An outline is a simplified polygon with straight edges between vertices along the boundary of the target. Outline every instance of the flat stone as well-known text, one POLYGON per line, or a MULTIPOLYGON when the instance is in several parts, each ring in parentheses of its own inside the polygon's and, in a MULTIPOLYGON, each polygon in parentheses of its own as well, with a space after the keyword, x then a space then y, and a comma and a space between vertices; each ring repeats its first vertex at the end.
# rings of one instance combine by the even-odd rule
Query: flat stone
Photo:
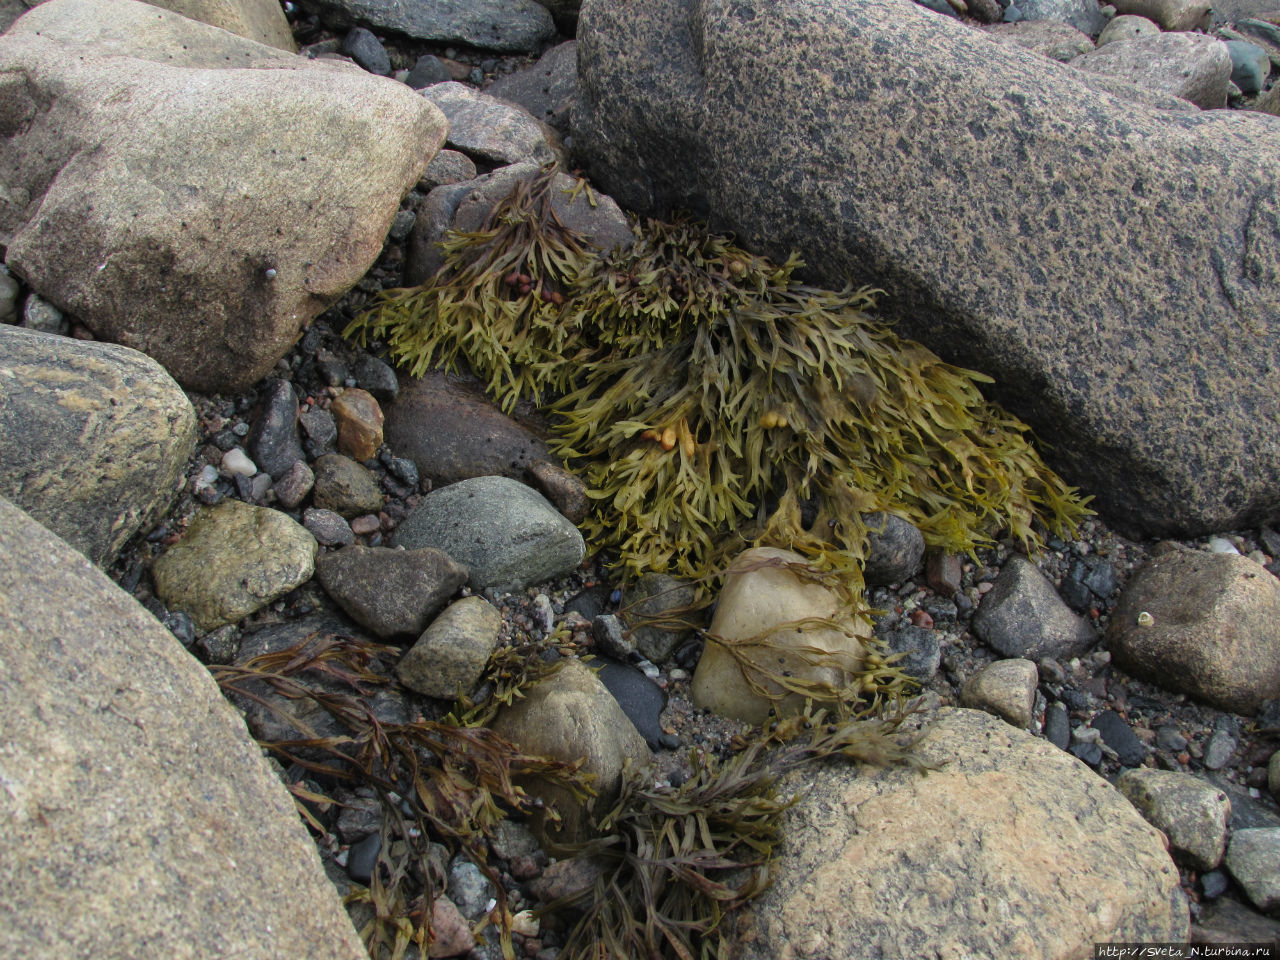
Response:
POLYGON ((451 701, 470 692, 480 677, 496 645, 502 624, 501 612, 482 598, 473 595, 454 602, 429 624, 413 646, 404 654, 396 668, 397 675, 406 686, 423 695, 451 701))
POLYGON ((1225 865, 1232 876, 1240 885, 1254 905, 1260 910, 1269 911, 1280 905, 1280 828, 1254 828, 1237 830, 1232 835, 1225 859, 1225 865))
POLYGON ((1058 595, 1050 581, 1026 558, 1016 555, 1011 557, 995 581, 993 587, 983 598, 973 619, 973 629, 989 646, 1008 657, 1020 657, 1035 661, 1045 657, 1068 659, 1084 652, 1095 642, 1096 636, 1092 628, 1068 608, 1058 595))
POLYGON ((525 697, 502 709, 491 725, 493 731, 514 742, 523 753, 539 754, 566 761, 584 759, 583 772, 595 775, 596 800, 585 807, 574 800, 561 788, 537 780, 525 785, 525 789, 553 804, 563 819, 558 830, 540 815, 533 818, 534 833, 557 842, 583 841, 589 837, 589 811, 605 811, 616 797, 622 781, 624 763, 628 760, 637 767, 648 762, 650 755, 644 741, 611 694, 589 668, 579 660, 569 659, 560 670, 525 691, 525 697))
POLYGON ((1231 57, 1224 43, 1215 38, 1191 33, 1162 33, 1155 36, 1113 42, 1071 61, 1072 67, 1126 80, 1146 89, 1179 97, 1206 110, 1226 107, 1228 86, 1232 72, 1231 57))
POLYGON ((376 457, 383 440, 384 415, 376 399, 367 391, 357 388, 349 388, 331 402, 330 409, 337 426, 339 451, 357 461, 364 461, 376 457))
POLYGON ((1033 714, 1038 676, 1036 664, 1026 659, 1008 659, 996 661, 986 666, 965 682, 961 692, 961 703, 967 706, 977 707, 1001 717, 1014 726, 1024 730, 1029 728, 1033 714))
POLYGON ((1280 512, 1280 447, 1273 443, 1280 402, 1265 371, 1280 369, 1279 249, 1271 223, 1280 215, 1272 158, 1280 154, 1280 131, 1269 118, 1243 112, 1196 114, 1095 74, 1053 70, 1027 51, 994 43, 982 31, 899 0, 739 7, 708 0, 588 4, 578 33, 580 82, 574 125, 574 150, 599 187, 639 215, 664 216, 684 208, 754 252, 783 260, 794 250, 805 260, 804 279, 836 289, 863 283, 889 291, 879 309, 899 335, 922 341, 946 360, 993 376, 989 395, 1053 442, 1045 456, 1064 478, 1096 497, 1092 505, 1124 529, 1178 535, 1253 527, 1280 512), (1084 251, 1109 250, 1081 283, 1084 251))
POLYGON ((287 792, 206 670, 147 612, 78 553, 11 505, 0 499, 0 580, 6 585, 0 611, 1 718, 8 734, 0 745, 0 819, 0 884, 7 893, 0 904, 3 952, 8 957, 196 958, 237 956, 363 960, 367 955, 330 884, 287 792))
POLYGON ((360 463, 340 454, 328 454, 316 460, 314 466, 315 479, 313 499, 316 507, 332 511, 348 519, 365 514, 376 513, 384 507, 385 499, 372 473, 360 463))
POLYGON ((269 379, 263 386, 261 404, 247 439, 248 451, 259 467, 277 480, 286 474, 304 455, 298 431, 298 399, 291 382, 279 379, 269 379))
POLYGON ((307 530, 279 511, 251 506, 235 500, 224 500, 218 506, 201 510, 178 542, 154 561, 152 571, 157 596, 169 607, 187 612, 200 630, 206 631, 237 622, 310 579, 319 545, 307 530))
POLYGON ((552 47, 532 66, 498 78, 488 87, 487 92, 497 99, 520 106, 534 118, 547 124, 563 136, 569 133, 570 113, 577 90, 577 42, 571 40, 552 47))
POLYGON ((1119 14, 1144 17, 1154 22, 1164 31, 1184 32, 1209 29, 1213 4, 1206 0, 1114 0, 1113 4, 1119 14))
POLYGON ((82 320, 98 337, 138 348, 159 361, 184 387, 211 393, 242 393, 271 370, 308 322, 358 281, 377 258, 400 201, 443 141, 446 121, 438 111, 403 85, 387 83, 345 63, 306 59, 134 0, 48 0, 23 17, 0 40, 8 85, 4 97, 21 132, 0 141, 0 238, 9 264, 43 297, 82 320))
POLYGON ((806 562, 799 554, 769 546, 745 550, 730 565, 707 636, 707 643, 692 680, 691 695, 694 705, 727 717, 758 725, 767 721, 772 708, 782 715, 803 709, 805 698, 796 692, 784 695, 784 688, 758 671, 762 669, 807 681, 831 684, 838 691, 850 680, 845 670, 859 668, 866 653, 859 638, 871 629, 864 619, 843 616, 838 596, 823 585, 803 579, 783 564, 806 562), (785 652, 789 647, 815 647, 833 654, 833 665, 813 665, 799 653, 785 652), (727 650, 731 643, 752 669, 753 679, 778 696, 776 700, 757 694, 749 683, 738 658, 727 650), (782 649, 742 645, 761 638, 782 649), (848 625, 844 630, 818 622, 837 618, 848 625), (792 627, 780 626, 806 620, 814 621, 792 627))
POLYGON ((449 121, 448 146, 480 160, 495 164, 510 164, 524 162, 544 164, 561 158, 562 148, 549 128, 541 125, 521 107, 514 107, 472 87, 456 82, 446 82, 423 88, 421 95, 441 110, 449 121))
POLYGON ((405 634, 420 634, 450 598, 466 582, 467 572, 442 551, 434 549, 406 550, 352 545, 316 558, 316 576, 325 590, 353 620, 379 637, 387 638, 405 634))
POLYGON ((487 50, 506 52, 536 52, 555 37, 556 30, 549 11, 531 0, 437 0, 431 3, 405 3, 400 0, 309 0, 308 5, 320 12, 326 24, 342 27, 357 24, 376 30, 386 30, 415 39, 444 43, 461 43, 487 50))
POLYGON ((1090 956, 1096 941, 1185 941, 1189 917, 1176 870, 1158 833, 1103 779, 1083 774, 1078 763, 1060 750, 977 710, 943 710, 915 748, 922 760, 939 765, 926 776, 905 768, 878 770, 861 765, 836 763, 794 771, 779 783, 780 796, 801 793, 800 801, 784 813, 780 831, 788 840, 774 857, 774 885, 744 908, 731 955, 742 960, 775 960, 780 957, 1090 956))
POLYGON ((1168 837, 1176 857, 1201 872, 1215 869, 1222 860, 1227 840, 1227 827, 1231 812, 1231 803, 1225 793, 1200 778, 1182 772, 1145 769, 1125 770, 1116 782, 1117 787, 1148 821, 1168 837))
POLYGON ((464 480, 429 492, 395 531, 393 544, 411 549, 433 546, 443 550, 470 570, 469 584, 475 589, 516 590, 563 576, 576 569, 585 556, 585 544, 579 531, 535 490, 508 478, 489 476, 464 480))
POLYGON ((1132 577, 1113 609, 1105 640, 1117 667, 1171 691, 1184 693, 1234 713, 1252 714, 1267 700, 1280 695, 1280 636, 1275 629, 1280 620, 1280 583, 1260 565, 1240 555, 1208 553, 1177 547, 1152 558, 1132 577))
POLYGON ((294 461, 293 466, 281 477, 277 480, 273 486, 279 504, 286 509, 296 509, 312 490, 314 483, 314 473, 304 460, 294 461))
POLYGON ((4 496, 99 565, 107 568, 130 539, 154 526, 174 500, 197 437, 195 413, 185 394, 159 365, 139 352, 116 346, 37 333, 0 325, 0 496, 4 496))
POLYGON ((864 514, 863 519, 869 529, 868 547, 863 569, 864 579, 868 586, 885 585, 904 581, 915 575, 921 568, 924 551, 924 541, 922 533, 908 521, 894 515, 882 513, 864 514))

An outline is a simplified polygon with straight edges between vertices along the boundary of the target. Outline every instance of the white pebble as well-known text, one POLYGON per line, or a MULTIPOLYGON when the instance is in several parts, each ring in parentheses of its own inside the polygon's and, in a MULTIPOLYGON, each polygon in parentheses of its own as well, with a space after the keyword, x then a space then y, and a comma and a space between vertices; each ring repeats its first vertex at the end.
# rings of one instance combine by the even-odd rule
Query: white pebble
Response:
POLYGON ((241 448, 235 447, 225 453, 221 462, 222 470, 228 474, 250 477, 257 473, 257 468, 241 448))
POLYGON ((1074 742, 1081 743, 1088 743, 1101 744, 1101 734, 1097 729, 1081 725, 1072 730, 1071 738, 1074 742))
POLYGON ((544 593, 538 593, 533 600, 533 611, 543 632, 549 634, 553 631, 555 623, 555 615, 551 599, 544 593))
POLYGON ((680 668, 672 668, 669 673, 669 677, 673 681, 683 680, 688 678, 689 674, 684 670, 680 668))
POLYGON ((512 917, 511 924, 512 932, 525 937, 537 937, 540 931, 540 923, 531 910, 521 910, 512 917))
POLYGON ((1214 537, 1209 540, 1209 547, 1210 551, 1216 553, 1239 554, 1238 550, 1232 542, 1223 537, 1214 537))
POLYGON ((219 473, 217 468, 210 464, 203 467, 195 479, 193 485, 195 491, 199 491, 213 486, 219 477, 219 473))

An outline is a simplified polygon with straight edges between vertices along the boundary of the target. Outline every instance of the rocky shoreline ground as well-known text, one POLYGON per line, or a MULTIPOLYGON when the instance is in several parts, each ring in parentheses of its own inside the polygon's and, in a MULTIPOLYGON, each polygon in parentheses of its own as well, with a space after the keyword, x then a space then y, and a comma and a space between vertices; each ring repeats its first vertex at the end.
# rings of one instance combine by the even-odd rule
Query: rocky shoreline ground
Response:
MULTIPOLYGON (((125 384, 102 393, 131 425, 150 418, 135 447, 110 447, 123 427, 85 429, 57 468, 65 481, 17 484, 27 510, 97 562, 198 660, 216 670, 321 635, 400 644, 406 652, 371 708, 384 723, 441 718, 455 689, 466 693, 493 648, 542 645, 607 666, 600 690, 567 689, 548 707, 500 728, 527 751, 590 757, 606 778, 619 776, 623 757, 654 757, 653 781, 678 786, 692 775, 689 750, 729 758, 750 726, 695 705, 694 676, 705 645, 701 632, 647 633, 632 612, 659 612, 672 582, 625 583, 568 520, 581 520, 586 491, 547 451, 537 410, 504 415, 466 378, 397 376, 381 342, 357 346, 341 334, 379 291, 422 280, 446 228, 474 228, 523 162, 565 159, 574 146, 563 47, 534 62, 555 31, 520 51, 350 30, 335 4, 286 5, 294 38, 312 59, 350 58, 372 73, 429 74, 443 86, 424 92, 448 120, 447 143, 397 210, 386 203, 390 231, 367 271, 246 389, 180 391, 159 369, 132 368, 111 350, 83 358, 34 341, 6 338, 32 423, 54 422, 39 376, 125 384), (97 483, 86 478, 105 446, 130 485, 151 487, 110 529, 58 513, 97 483), (573 744, 554 718, 575 714, 579 702, 605 726, 630 732, 604 747, 573 744), (475 94, 474 87, 500 93, 514 100, 533 90, 527 114, 475 94), (149 458, 173 474, 142 479, 127 471, 149 458), (184 391, 192 413, 156 414, 184 391), (450 488, 467 494, 428 516, 450 488), (139 535, 122 547, 119 528, 132 522, 139 535)), ((872 538, 886 564, 867 584, 875 631, 921 683, 921 710, 937 724, 923 752, 941 767, 922 796, 901 771, 819 783, 792 813, 777 886, 735 929, 742 955, 774 956, 781 942, 805 956, 846 955, 845 931, 864 930, 893 903, 924 902, 902 913, 901 931, 877 943, 890 956, 949 943, 980 952, 1095 938, 1279 943, 1280 863, 1280 687, 1273 676, 1280 537, 1268 523, 1176 540, 1125 538, 1096 516, 1029 559, 1012 539, 965 558, 926 548, 919 532, 897 521, 872 538), (989 938, 985 920, 945 914, 990 896, 1007 910, 989 938), (988 853, 970 862, 929 832, 955 809, 965 811, 943 831, 988 853), (826 818, 832 803, 858 810, 851 837, 826 818), (847 874, 825 859, 824 844, 867 861, 847 874), (1184 652, 1207 635, 1221 640, 1218 660, 1184 652), (805 881, 824 870, 836 894, 805 881)), ((517 954, 549 960, 566 945, 567 923, 527 912, 563 893, 566 868, 538 848, 536 819, 506 824, 488 846, 515 923, 517 954)), ((301 767, 277 768, 285 782, 339 801, 310 807, 323 866, 343 894, 360 890, 378 868, 382 815, 371 791, 321 782, 301 767)), ((435 956, 499 957, 492 925, 473 942, 498 893, 466 857, 441 855, 435 956)), ((94 324, 5 274, 0 290, 27 328, 93 341, 94 324)), ((1221 78, 1221 101, 1251 107, 1268 95, 1221 78)), ((273 739, 271 719, 243 701, 255 737, 273 739)), ((6 425, 9 449, 42 443, 6 425)), ((593 206, 588 232, 619 228, 593 206)), ((268 284, 289 267, 264 266, 268 284)), ((13 517, 9 531, 39 536, 13 517)))

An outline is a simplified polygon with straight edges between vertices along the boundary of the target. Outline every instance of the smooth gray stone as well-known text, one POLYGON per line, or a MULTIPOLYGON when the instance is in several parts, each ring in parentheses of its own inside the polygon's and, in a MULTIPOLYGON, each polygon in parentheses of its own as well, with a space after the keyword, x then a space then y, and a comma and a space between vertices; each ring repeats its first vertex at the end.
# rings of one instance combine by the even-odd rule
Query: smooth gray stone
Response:
POLYGON ((318 10, 327 24, 335 26, 357 25, 404 34, 411 38, 445 43, 458 42, 483 49, 506 52, 535 52, 557 35, 550 12, 532 0, 433 0, 429 2, 393 0, 309 0, 308 5, 318 10))

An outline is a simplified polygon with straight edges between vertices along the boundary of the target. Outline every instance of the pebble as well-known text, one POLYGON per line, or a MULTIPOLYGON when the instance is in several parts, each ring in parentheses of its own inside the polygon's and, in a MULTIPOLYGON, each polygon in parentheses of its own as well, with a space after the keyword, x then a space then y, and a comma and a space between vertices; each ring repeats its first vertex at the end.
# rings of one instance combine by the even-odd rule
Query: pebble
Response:
POLYGON ((247 446, 258 465, 274 479, 279 479, 305 457, 298 431, 298 400, 292 384, 288 380, 272 379, 264 383, 261 407, 251 429, 247 424, 236 424, 237 428, 243 426, 248 437, 247 446))
POLYGON ((644 672, 623 662, 605 657, 600 657, 591 665, 599 666, 598 677, 651 749, 656 749, 661 745, 663 733, 660 716, 667 703, 667 695, 644 672))
POLYGON ((1231 839, 1225 859, 1226 868, 1259 910, 1268 911, 1280 905, 1280 827, 1236 829, 1231 839))
POLYGON ((391 63, 387 51, 373 33, 363 27, 355 27, 348 32, 342 42, 341 51, 370 73, 385 77, 391 73, 391 63))
POLYGON ((1069 748, 1071 733, 1069 719, 1065 707, 1059 703, 1053 703, 1047 708, 1044 717, 1043 734, 1045 738, 1060 749, 1065 750, 1069 748))
POLYGON ((378 515, 368 514, 354 518, 350 522, 351 531, 358 536, 364 536, 379 532, 381 524, 378 515))
POLYGON ((1124 766, 1135 767, 1141 765, 1147 754, 1146 748, 1133 732, 1127 722, 1115 711, 1105 711, 1094 718, 1092 722, 1094 729, 1098 730, 1103 740, 1116 754, 1118 759, 1124 766))
POLYGON ((619 618, 612 613, 595 617, 592 623, 592 633, 596 648, 603 654, 621 661, 629 660, 636 652, 636 647, 626 634, 624 626, 619 618))
POLYGON ((309 508, 303 514, 303 524, 322 546, 339 547, 355 544, 355 535, 350 526, 344 518, 331 510, 320 508, 309 508))
POLYGON ((485 877, 477 865, 459 854, 450 864, 447 894, 462 914, 469 920, 475 920, 492 908, 491 902, 494 898, 495 890, 491 881, 485 877))
POLYGON ((1220 770, 1225 766, 1238 745, 1236 740, 1230 735, 1222 731, 1215 731, 1210 737, 1204 748, 1203 765, 1210 770, 1220 770))
POLYGON ((413 89, 422 89, 437 83, 447 82, 453 79, 448 67, 436 56, 428 54, 419 57, 410 71, 404 82, 413 89))
POLYGON ((313 488, 315 478, 312 470, 304 460, 296 460, 291 468, 275 482, 273 489, 280 505, 287 509, 293 509, 300 505, 313 488))
POLYGON ((1214 553, 1239 554, 1239 551, 1231 541, 1222 537, 1214 537, 1209 540, 1208 544, 1210 551, 1214 553))
POLYGON ((1098 767, 1101 763, 1103 758, 1102 749, 1095 743, 1075 743, 1069 749, 1070 753, 1091 767, 1098 767))
POLYGON ((17 319, 17 302, 20 291, 20 286, 4 265, 0 263, 0 323, 13 324, 17 319))
POLYGON ((70 330, 70 324, 59 309, 33 292, 27 297, 23 310, 22 326, 27 329, 65 336, 70 330))
POLYGON ((379 833, 373 833, 358 843, 351 846, 348 854, 347 867, 347 873, 350 878, 358 883, 369 884, 381 849, 381 837, 379 833))
MULTIPOLYGON (((369 354, 362 354, 356 360, 351 370, 358 386, 378 401, 393 402, 399 395, 399 383, 394 370, 385 362, 369 354)), ((394 239, 403 240, 411 231, 415 218, 412 211, 403 210, 398 212, 393 222, 390 235, 394 239), (402 232, 400 238, 395 235, 402 232)))
POLYGON ((341 454, 326 454, 315 461, 313 498, 316 507, 335 512, 345 518, 351 518, 370 513, 376 514, 384 508, 385 500, 372 473, 364 466, 341 454))
POLYGON ((304 448, 309 456, 316 458, 333 451, 337 437, 337 427, 332 414, 327 410, 315 407, 299 413, 299 422, 307 437, 304 443, 304 448))
POLYGON ((366 461, 376 456, 383 441, 384 415, 377 401, 368 391, 358 388, 349 388, 331 402, 330 409, 337 425, 339 451, 357 461, 366 461))
POLYGON ((251 477, 257 473, 257 467, 240 447, 235 447, 225 453, 221 461, 222 472, 229 476, 238 476, 251 477))

